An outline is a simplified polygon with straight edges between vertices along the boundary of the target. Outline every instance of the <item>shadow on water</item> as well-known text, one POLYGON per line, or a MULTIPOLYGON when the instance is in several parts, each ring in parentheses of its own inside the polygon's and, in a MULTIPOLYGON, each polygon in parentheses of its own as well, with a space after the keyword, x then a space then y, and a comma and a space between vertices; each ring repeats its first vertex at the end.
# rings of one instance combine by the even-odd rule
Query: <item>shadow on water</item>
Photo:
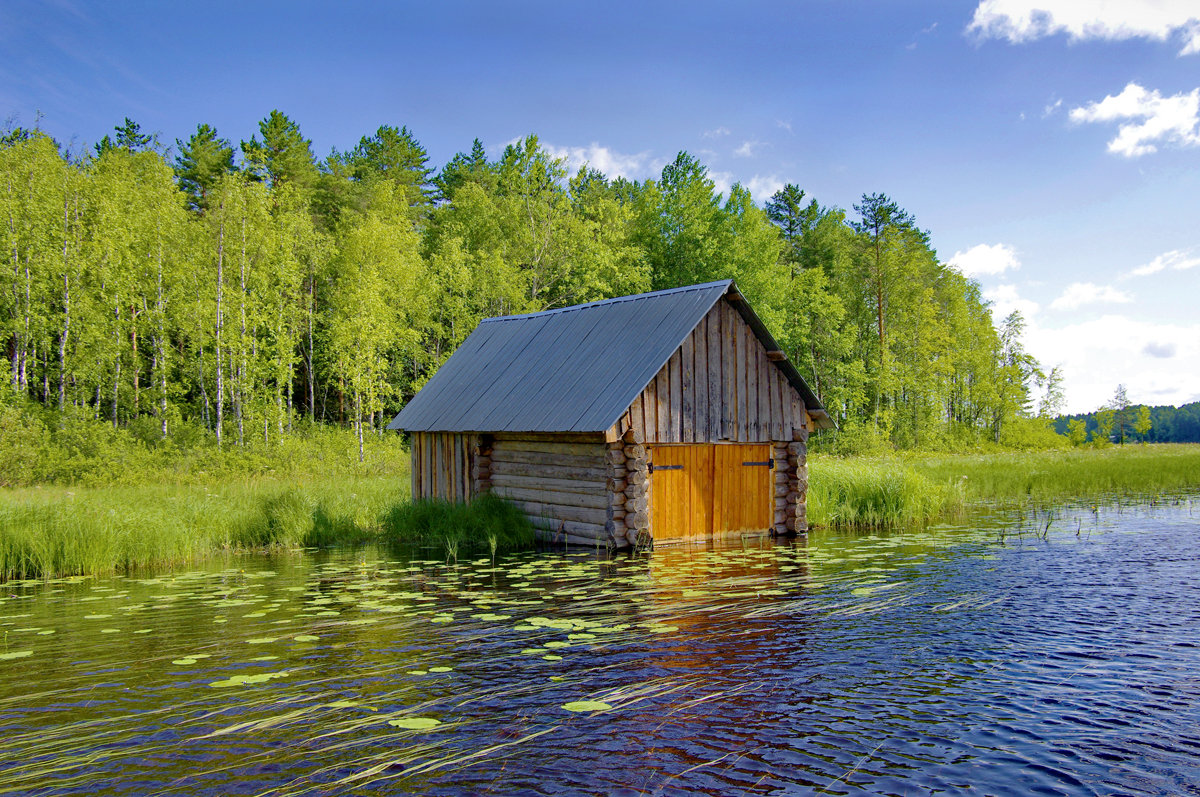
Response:
POLYGON ((145 577, 7 584, 0 602, 0 794, 378 794, 571 793, 655 794, 808 793, 1179 793, 1200 780, 1200 501, 1186 495, 1173 502, 981 513, 961 524, 889 533, 819 533, 788 543, 763 538, 610 557, 591 550, 446 560, 445 552, 306 552, 233 558, 198 570, 145 577))

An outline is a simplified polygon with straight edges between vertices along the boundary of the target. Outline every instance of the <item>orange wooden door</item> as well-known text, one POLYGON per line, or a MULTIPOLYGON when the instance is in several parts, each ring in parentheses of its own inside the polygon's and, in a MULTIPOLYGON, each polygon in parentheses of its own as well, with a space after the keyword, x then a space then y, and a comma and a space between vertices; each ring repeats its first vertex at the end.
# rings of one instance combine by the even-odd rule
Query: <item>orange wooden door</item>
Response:
POLYGON ((766 444, 729 444, 715 446, 713 528, 715 534, 767 530, 773 526, 773 493, 774 473, 770 463, 771 446, 766 444))
POLYGON ((656 541, 709 539, 712 527, 714 445, 667 445, 653 447, 653 466, 651 496, 651 532, 656 541))

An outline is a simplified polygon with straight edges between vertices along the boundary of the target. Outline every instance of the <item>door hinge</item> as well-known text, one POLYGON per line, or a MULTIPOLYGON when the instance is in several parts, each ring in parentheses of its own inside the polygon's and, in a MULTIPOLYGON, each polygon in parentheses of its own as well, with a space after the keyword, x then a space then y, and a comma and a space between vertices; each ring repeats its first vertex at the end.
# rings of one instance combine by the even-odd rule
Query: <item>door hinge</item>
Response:
POLYGON ((744 466, 760 466, 774 469, 774 460, 772 458, 765 461, 745 461, 741 464, 744 466))
POLYGON ((663 465, 655 466, 652 462, 648 466, 648 471, 652 473, 657 470, 684 470, 684 465, 663 465))

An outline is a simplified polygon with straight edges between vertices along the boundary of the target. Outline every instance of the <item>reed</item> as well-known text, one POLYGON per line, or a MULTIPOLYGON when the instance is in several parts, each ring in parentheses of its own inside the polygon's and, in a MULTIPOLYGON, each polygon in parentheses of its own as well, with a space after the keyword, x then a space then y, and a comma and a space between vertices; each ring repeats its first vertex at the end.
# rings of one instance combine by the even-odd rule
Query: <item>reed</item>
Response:
POLYGON ((816 454, 809 461, 808 519, 811 526, 876 528, 911 524, 958 516, 972 502, 1005 505, 1041 504, 1074 499, 1103 500, 1133 496, 1153 498, 1163 494, 1200 488, 1200 446, 1192 444, 1165 444, 1083 449, 956 455, 914 453, 846 459, 816 454))
POLYGON ((309 547, 361 542, 378 536, 381 518, 396 505, 407 501, 407 480, 378 477, 325 478, 293 481, 257 480, 208 485, 149 485, 141 487, 71 488, 41 487, 0 492, 0 580, 8 579, 125 572, 184 564, 221 551, 287 547, 309 547))
POLYGON ((488 550, 493 557, 497 551, 519 550, 532 547, 535 539, 533 527, 521 511, 503 499, 488 493, 477 498, 468 504, 431 500, 421 500, 394 505, 383 519, 381 537, 384 542, 408 544, 414 542, 441 545, 457 556, 459 549, 488 550))
POLYGON ((806 513, 811 526, 877 528, 914 524, 960 513, 965 506, 964 491, 961 485, 952 481, 941 483, 922 475, 911 467, 880 459, 839 459, 831 457, 814 457, 809 466, 810 480, 806 513))
POLYGON ((1076 498, 1100 498, 1134 496, 1152 496, 1200 487, 1200 445, 1190 444, 1117 445, 1100 449, 1076 449, 1035 452, 1011 452, 980 455, 930 456, 914 458, 911 464, 916 472, 936 482, 962 480, 968 500, 1005 503, 1017 500, 1049 501, 1076 498))

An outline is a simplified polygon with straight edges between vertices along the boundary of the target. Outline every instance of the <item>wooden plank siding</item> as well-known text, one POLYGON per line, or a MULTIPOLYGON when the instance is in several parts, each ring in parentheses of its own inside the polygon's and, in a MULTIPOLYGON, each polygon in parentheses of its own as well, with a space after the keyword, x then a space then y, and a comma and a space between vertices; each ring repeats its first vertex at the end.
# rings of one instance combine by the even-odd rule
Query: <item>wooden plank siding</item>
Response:
POLYGON ((649 443, 699 443, 724 442, 756 443, 793 440, 795 430, 807 423, 801 398, 736 309, 722 299, 702 320, 630 406, 631 421, 623 417, 613 432, 622 433, 631 426, 649 443))
POLYGON ((462 433, 413 432, 410 439, 412 468, 411 487, 413 499, 437 499, 464 503, 472 498, 472 478, 474 435, 462 433))

